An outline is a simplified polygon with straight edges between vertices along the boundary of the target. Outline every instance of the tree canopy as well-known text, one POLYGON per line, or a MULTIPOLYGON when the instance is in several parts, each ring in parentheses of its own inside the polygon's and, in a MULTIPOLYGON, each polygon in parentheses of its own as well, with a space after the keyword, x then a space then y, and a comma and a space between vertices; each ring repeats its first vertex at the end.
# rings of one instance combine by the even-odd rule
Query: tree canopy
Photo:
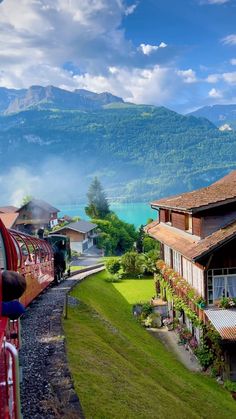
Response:
POLYGON ((96 218, 103 219, 110 213, 108 201, 106 197, 106 195, 98 178, 96 177, 95 177, 90 186, 87 194, 88 200, 88 205, 89 206, 85 207, 85 211, 88 216, 92 218, 96 218))

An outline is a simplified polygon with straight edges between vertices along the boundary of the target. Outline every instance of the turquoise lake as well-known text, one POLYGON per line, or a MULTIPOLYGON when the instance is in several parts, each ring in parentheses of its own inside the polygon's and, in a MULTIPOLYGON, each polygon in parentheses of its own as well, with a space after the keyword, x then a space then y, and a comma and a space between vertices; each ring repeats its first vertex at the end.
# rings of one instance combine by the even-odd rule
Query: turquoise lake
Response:
MULTIPOLYGON (((141 224, 146 225, 148 218, 157 219, 157 211, 151 209, 150 205, 145 203, 110 203, 110 209, 116 213, 119 218, 126 222, 134 224, 138 228, 141 224)), ((89 219, 85 213, 84 208, 85 204, 74 205, 59 205, 57 206, 60 210, 59 216, 67 215, 70 216, 78 216, 83 219, 89 219)))

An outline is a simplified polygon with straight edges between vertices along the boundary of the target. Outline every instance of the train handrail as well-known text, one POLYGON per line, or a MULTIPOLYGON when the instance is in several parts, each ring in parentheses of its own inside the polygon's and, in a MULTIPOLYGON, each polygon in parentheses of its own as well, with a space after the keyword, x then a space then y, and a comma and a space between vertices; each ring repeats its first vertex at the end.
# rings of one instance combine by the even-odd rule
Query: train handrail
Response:
POLYGON ((21 409, 20 398, 20 390, 19 369, 18 350, 10 343, 6 341, 4 343, 5 350, 8 351, 11 357, 13 366, 12 370, 13 378, 12 376, 12 381, 7 383, 9 387, 10 386, 13 386, 14 403, 13 407, 15 416, 14 415, 15 419, 22 419, 21 409))

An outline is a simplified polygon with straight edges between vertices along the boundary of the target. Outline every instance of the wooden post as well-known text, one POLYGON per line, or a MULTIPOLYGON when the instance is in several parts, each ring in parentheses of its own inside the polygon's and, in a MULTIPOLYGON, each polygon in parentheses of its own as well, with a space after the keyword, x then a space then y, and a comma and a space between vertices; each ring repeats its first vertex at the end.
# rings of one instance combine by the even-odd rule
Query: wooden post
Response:
POLYGON ((68 292, 65 297, 64 308, 64 319, 68 319, 68 292))

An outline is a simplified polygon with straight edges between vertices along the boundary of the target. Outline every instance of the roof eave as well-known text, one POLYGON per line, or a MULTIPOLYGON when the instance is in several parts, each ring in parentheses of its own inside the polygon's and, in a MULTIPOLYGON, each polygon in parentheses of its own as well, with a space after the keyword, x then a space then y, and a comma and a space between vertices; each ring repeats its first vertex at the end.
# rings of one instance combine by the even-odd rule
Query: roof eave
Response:
POLYGON ((195 213, 206 210, 207 209, 218 207, 222 205, 226 205, 230 203, 236 202, 236 195, 234 198, 230 198, 225 200, 218 201, 214 203, 209 203, 209 204, 196 207, 190 207, 186 208, 178 206, 173 206, 165 204, 158 204, 158 200, 156 203, 154 202, 151 203, 151 208, 154 209, 158 210, 159 208, 164 209, 171 209, 188 213, 195 213))

